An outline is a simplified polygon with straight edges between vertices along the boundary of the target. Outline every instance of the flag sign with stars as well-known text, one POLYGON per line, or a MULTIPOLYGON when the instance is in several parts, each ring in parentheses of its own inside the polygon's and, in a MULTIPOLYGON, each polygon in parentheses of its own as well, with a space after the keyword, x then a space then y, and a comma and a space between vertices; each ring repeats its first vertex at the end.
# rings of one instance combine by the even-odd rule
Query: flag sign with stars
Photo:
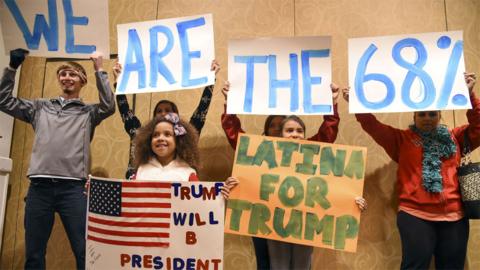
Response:
POLYGON ((184 269, 193 265, 195 269, 223 269, 223 236, 224 202, 219 190, 223 183, 209 182, 157 182, 151 181, 145 182, 98 178, 92 177, 90 181, 87 232, 87 247, 86 260, 88 269, 114 269, 143 268, 166 269, 184 269))

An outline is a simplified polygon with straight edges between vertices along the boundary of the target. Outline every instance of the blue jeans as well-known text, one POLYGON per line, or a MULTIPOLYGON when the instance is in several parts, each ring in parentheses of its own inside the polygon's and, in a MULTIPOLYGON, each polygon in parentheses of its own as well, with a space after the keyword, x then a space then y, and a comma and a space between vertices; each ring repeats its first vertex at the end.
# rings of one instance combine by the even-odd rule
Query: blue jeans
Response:
POLYGON ((87 197, 84 193, 85 181, 80 181, 49 178, 32 178, 26 199, 24 224, 25 228, 26 256, 25 269, 46 269, 45 257, 47 246, 54 222, 55 212, 58 212, 60 216, 70 242, 71 247, 75 256, 77 269, 85 269, 85 234, 87 197))

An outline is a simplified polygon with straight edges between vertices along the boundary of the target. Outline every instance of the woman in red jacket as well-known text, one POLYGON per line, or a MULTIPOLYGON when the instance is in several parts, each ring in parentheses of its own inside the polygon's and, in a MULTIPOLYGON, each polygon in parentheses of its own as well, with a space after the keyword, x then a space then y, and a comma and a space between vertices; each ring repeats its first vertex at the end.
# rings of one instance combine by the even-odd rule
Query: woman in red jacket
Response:
MULTIPOLYGON (((334 115, 324 115, 324 120, 317 133, 307 140, 333 143, 337 137, 339 121, 340 121, 337 108, 337 100, 339 92, 339 88, 336 84, 331 84, 334 108, 334 115)), ((226 114, 228 93, 230 86, 228 80, 222 89, 225 99, 224 112, 221 117, 221 122, 228 141, 234 150, 236 147, 239 133, 246 133, 242 130, 240 119, 234 114, 226 114)), ((257 269, 271 269, 270 264, 269 253, 267 244, 267 240, 262 238, 252 237, 257 263, 257 269)), ((262 135, 277 137, 282 137, 282 132, 281 127, 282 123, 286 117, 282 115, 271 115, 266 118, 262 135)))
MULTIPOLYGON (((480 143, 480 100, 476 96, 473 90, 475 82, 475 74, 465 74, 465 80, 469 90, 470 100, 473 108, 467 111, 468 124, 448 130, 446 126, 439 124, 441 117, 441 111, 414 112, 414 124, 405 130, 397 129, 379 122, 372 114, 356 114, 356 119, 360 122, 361 126, 387 153, 398 164, 397 175, 397 190, 399 198, 399 206, 397 218, 397 222, 402 244, 402 258, 401 269, 429 269, 432 254, 435 258, 435 265, 437 269, 463 269, 466 254, 469 231, 469 221, 464 215, 457 175, 457 166, 459 165, 464 144, 464 135, 466 131, 473 151, 480 143)), ((348 101, 348 88, 343 90, 343 96, 348 101)))

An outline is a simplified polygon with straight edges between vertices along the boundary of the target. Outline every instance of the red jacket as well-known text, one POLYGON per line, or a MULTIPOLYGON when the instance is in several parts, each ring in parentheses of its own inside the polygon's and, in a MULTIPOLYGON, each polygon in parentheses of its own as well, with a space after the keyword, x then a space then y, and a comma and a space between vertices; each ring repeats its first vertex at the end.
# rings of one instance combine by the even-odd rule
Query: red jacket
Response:
MULTIPOLYGON (((338 127, 340 120, 338 112, 338 107, 336 103, 334 106, 334 115, 323 115, 324 120, 317 133, 313 136, 307 139, 313 141, 332 143, 335 141, 338 133, 338 127)), ((240 133, 245 133, 241 127, 241 123, 239 118, 234 114, 226 114, 226 106, 225 104, 224 111, 221 118, 222 127, 226 135, 227 139, 234 150, 236 147, 239 132, 240 133)))
POLYGON ((397 129, 381 123, 371 114, 356 114, 356 118, 360 123, 362 127, 387 153, 393 160, 398 163, 397 176, 397 189, 399 200, 400 208, 411 209, 415 213, 422 218, 428 216, 435 220, 451 220, 451 216, 463 217, 463 209, 457 175, 457 167, 460 163, 465 131, 469 126, 468 134, 471 144, 471 151, 480 145, 480 100, 473 95, 470 100, 473 108, 467 111, 467 116, 469 124, 458 127, 450 131, 452 138, 456 145, 457 151, 453 156, 447 159, 442 159, 441 172, 443 179, 443 191, 439 193, 432 193, 425 190, 422 185, 422 163, 423 151, 421 137, 409 129, 405 130, 397 129))

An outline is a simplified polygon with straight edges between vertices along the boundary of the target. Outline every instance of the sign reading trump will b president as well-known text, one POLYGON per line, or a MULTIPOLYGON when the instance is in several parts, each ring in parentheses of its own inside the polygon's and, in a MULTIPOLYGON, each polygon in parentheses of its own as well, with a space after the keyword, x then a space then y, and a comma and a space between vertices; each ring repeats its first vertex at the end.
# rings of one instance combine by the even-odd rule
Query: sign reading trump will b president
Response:
POLYGON ((146 268, 171 270, 176 269, 191 269, 214 270, 223 269, 224 201, 219 189, 224 183, 208 182, 147 182, 97 178, 92 178, 90 182, 89 199, 86 262, 87 269, 142 269, 146 268))

